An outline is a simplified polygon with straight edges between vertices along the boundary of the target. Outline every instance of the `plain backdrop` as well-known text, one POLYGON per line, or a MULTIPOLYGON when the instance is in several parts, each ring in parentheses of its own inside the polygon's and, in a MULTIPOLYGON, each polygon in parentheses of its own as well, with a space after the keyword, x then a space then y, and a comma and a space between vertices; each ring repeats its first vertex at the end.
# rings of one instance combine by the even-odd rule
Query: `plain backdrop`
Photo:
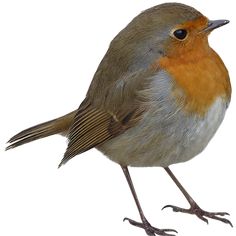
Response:
MULTIPOLYGON (((145 235, 145 232, 122 221, 125 216, 139 221, 139 216, 131 194, 120 167, 106 158, 94 149, 75 158, 58 171, 57 166, 61 160, 67 144, 64 137, 55 136, 32 143, 7 152, 4 151, 6 141, 17 132, 36 124, 64 114, 78 107, 85 95, 93 75, 111 40, 129 21, 143 10, 164 2, 158 0, 140 1, 131 0, 67 1, 55 0, 25 1, 1 0, 0 5, 0 102, 1 106, 0 141, 0 236, 53 236, 123 235, 136 236, 145 235)), ((172 166, 172 170, 202 208, 211 211, 226 211, 231 213, 230 220, 236 225, 235 160, 236 101, 233 93, 231 104, 224 121, 216 135, 202 154, 189 162, 172 166)), ((178 230, 180 236, 236 235, 236 230, 220 222, 209 220, 209 226, 193 216, 160 209, 168 203, 188 208, 188 204, 173 182, 161 168, 131 168, 131 174, 146 216, 153 225, 162 228, 173 228, 178 230)), ((236 40, 236 18, 234 1, 184 0, 180 2, 193 6, 211 19, 229 19, 231 23, 213 32, 210 38, 210 44, 221 56, 230 72, 233 90, 235 87, 236 68, 235 64, 236 40)))

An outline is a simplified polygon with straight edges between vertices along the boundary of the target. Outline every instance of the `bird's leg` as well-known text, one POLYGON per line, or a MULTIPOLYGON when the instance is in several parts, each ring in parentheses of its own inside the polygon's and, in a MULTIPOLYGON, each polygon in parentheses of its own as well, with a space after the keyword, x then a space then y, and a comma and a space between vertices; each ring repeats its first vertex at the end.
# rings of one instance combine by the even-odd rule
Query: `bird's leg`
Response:
POLYGON ((139 212, 141 219, 142 222, 137 222, 133 220, 128 218, 124 218, 124 222, 125 220, 129 221, 129 223, 135 226, 142 228, 146 231, 147 235, 153 236, 158 235, 169 236, 173 236, 173 234, 169 234, 168 232, 173 232, 177 233, 177 231, 170 229, 159 229, 154 227, 149 223, 144 215, 143 211, 139 202, 132 180, 127 167, 121 166, 126 178, 133 196, 139 212))
POLYGON ((186 209, 171 205, 167 205, 162 208, 162 209, 169 208, 169 207, 173 209, 174 212, 181 212, 190 214, 194 214, 199 218, 205 222, 208 223, 208 218, 214 219, 228 224, 232 227, 233 227, 232 223, 227 219, 219 216, 221 216, 230 215, 226 212, 208 212, 201 209, 198 205, 188 193, 181 184, 178 180, 174 175, 171 170, 167 167, 168 168, 164 168, 168 174, 178 187, 185 197, 189 203, 190 204, 190 208, 188 209, 186 209))

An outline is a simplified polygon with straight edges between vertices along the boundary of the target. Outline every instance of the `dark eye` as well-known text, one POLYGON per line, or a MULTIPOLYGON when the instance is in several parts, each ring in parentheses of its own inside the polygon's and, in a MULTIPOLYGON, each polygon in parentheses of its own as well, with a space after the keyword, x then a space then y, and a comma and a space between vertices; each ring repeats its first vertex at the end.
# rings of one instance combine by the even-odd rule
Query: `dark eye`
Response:
POLYGON ((183 29, 178 29, 174 31, 173 34, 177 39, 182 40, 186 38, 187 34, 187 30, 183 29))

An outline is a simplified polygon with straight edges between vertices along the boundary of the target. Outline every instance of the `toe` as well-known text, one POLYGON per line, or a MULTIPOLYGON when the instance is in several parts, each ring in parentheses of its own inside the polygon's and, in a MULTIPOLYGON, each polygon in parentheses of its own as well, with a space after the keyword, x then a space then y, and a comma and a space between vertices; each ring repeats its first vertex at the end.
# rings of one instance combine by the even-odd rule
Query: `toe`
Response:
POLYGON ((206 217, 210 217, 209 218, 217 220, 230 225, 232 228, 233 226, 233 225, 228 219, 219 217, 216 215, 209 215, 206 217))

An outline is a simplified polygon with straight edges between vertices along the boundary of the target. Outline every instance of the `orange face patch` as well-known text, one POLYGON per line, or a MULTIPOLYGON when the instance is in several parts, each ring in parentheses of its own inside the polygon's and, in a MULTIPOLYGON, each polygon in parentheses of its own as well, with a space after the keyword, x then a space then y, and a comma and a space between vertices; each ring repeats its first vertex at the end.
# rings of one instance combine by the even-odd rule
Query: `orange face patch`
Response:
POLYGON ((201 32, 207 24, 207 18, 201 17, 193 21, 189 22, 177 27, 185 27, 189 32, 189 37, 183 42, 173 41, 170 45, 166 45, 167 54, 163 57, 153 63, 152 67, 155 69, 163 69, 168 72, 175 83, 173 94, 179 103, 184 103, 186 111, 196 113, 202 116, 206 113, 217 97, 223 97, 226 99, 230 99, 231 89, 228 72, 223 62, 214 50, 209 47, 206 33, 201 32))

